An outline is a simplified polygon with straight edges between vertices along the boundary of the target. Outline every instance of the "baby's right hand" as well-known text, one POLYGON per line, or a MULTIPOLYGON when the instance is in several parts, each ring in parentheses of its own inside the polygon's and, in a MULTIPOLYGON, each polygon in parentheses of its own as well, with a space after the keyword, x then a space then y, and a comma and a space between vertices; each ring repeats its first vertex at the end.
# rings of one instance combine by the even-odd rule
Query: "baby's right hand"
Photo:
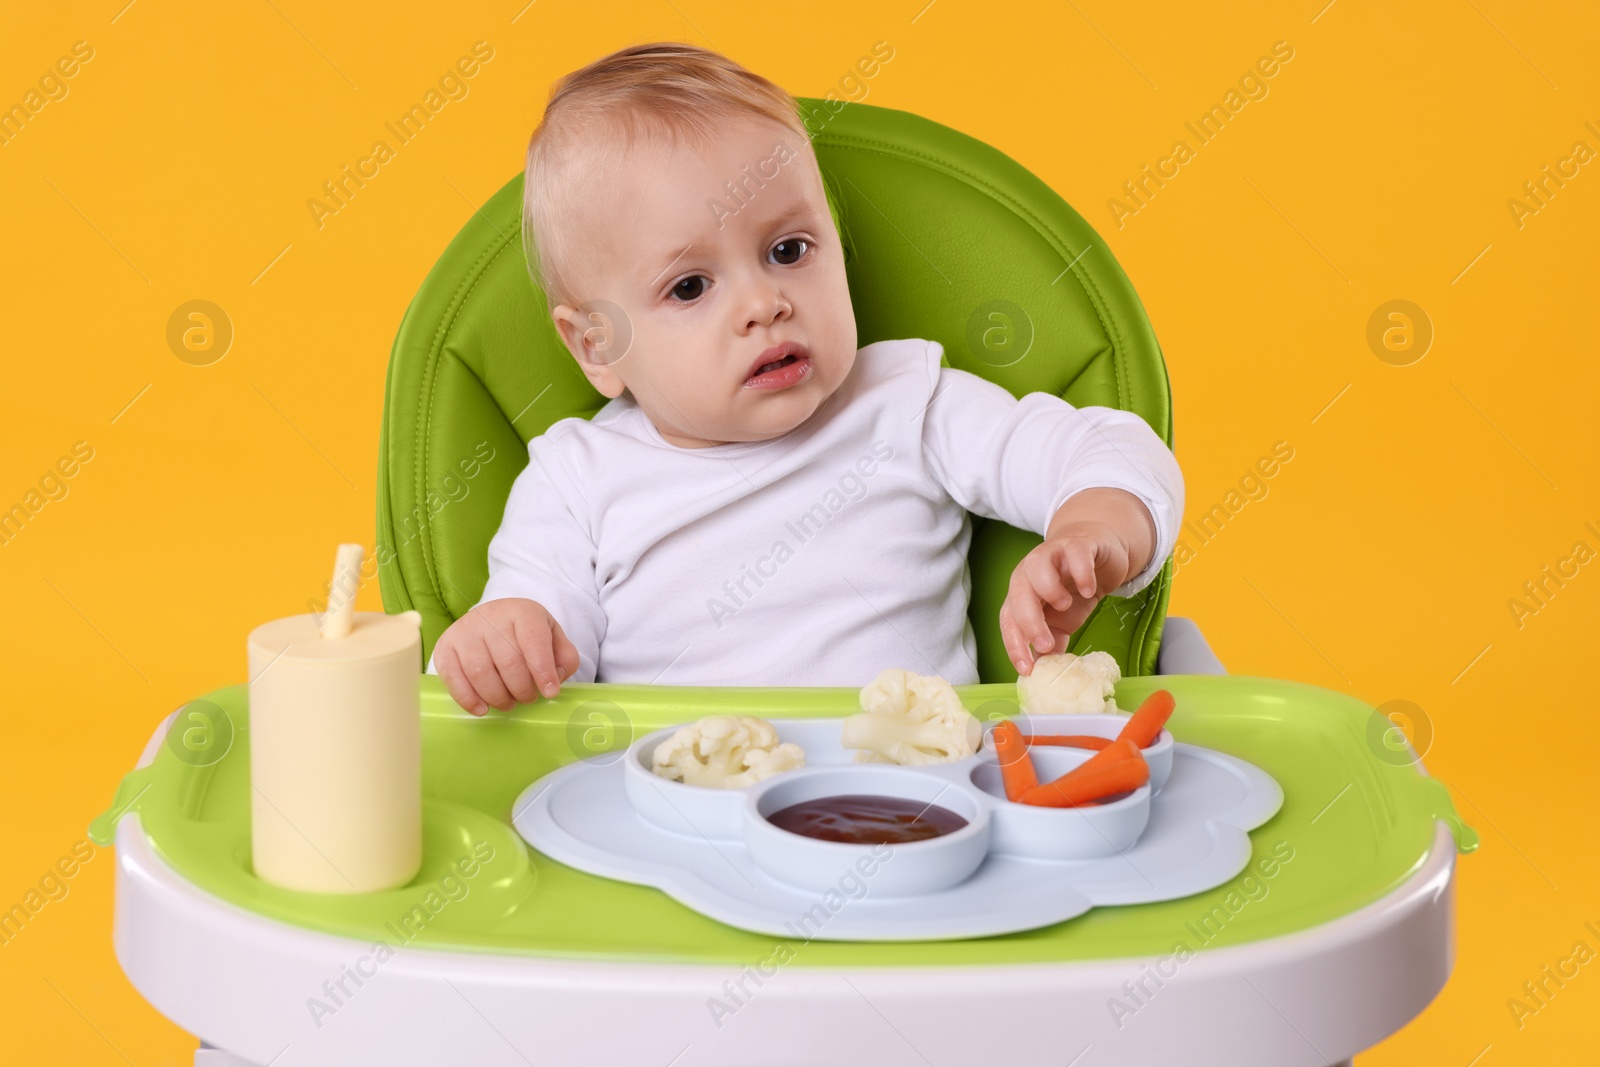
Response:
POLYGON ((550 613, 540 604, 527 598, 504 598, 477 605, 443 632, 432 656, 439 674, 457 703, 476 716, 485 714, 489 705, 501 710, 536 700, 541 690, 548 698, 558 695, 561 682, 579 668, 579 654, 550 613))

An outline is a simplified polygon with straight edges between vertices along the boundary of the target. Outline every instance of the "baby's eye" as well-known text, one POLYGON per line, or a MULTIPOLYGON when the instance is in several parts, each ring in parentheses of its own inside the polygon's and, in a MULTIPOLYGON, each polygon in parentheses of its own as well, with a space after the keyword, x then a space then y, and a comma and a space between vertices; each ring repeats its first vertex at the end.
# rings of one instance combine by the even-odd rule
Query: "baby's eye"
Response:
POLYGON ((803 238, 790 238, 779 242, 773 246, 772 253, 776 262, 782 265, 790 265, 800 260, 811 245, 809 241, 803 238))
POLYGON ((702 276, 697 275, 684 278, 677 282, 670 291, 672 298, 681 302, 689 302, 694 300, 704 293, 706 279, 702 276))

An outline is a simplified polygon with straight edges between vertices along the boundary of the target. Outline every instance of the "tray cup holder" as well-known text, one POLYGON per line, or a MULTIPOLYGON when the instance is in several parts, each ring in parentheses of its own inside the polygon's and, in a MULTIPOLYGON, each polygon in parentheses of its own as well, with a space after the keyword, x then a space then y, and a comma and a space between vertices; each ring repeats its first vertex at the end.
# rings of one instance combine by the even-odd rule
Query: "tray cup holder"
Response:
POLYGON ((244 901, 270 917, 298 925, 335 930, 342 924, 381 923, 382 939, 395 947, 413 942, 448 941, 454 935, 503 922, 518 909, 537 902, 538 872, 521 837, 507 821, 470 806, 424 795, 422 861, 417 874, 404 886, 364 893, 311 893, 281 887, 260 879, 252 870, 248 818, 208 823, 217 833, 194 839, 202 842, 214 836, 219 847, 226 840, 230 864, 211 868, 214 878, 201 886, 235 901, 244 901))
POLYGON ((967 879, 983 861, 990 847, 990 803, 962 780, 907 767, 861 764, 797 769, 763 781, 749 791, 744 804, 744 840, 752 859, 773 878, 801 889, 849 893, 849 887, 865 885, 864 894, 885 897, 909 896, 939 891, 967 879), (940 836, 908 843, 871 845, 822 840, 783 830, 767 820, 773 813, 795 804, 840 795, 890 796, 945 808, 968 821, 964 827, 940 836))
MULTIPOLYGON (((992 816, 992 847, 996 852, 1030 858, 1059 861, 1093 859, 1120 853, 1135 844, 1148 822, 1153 789, 1148 783, 1120 798, 1096 805, 1072 808, 1051 808, 1006 800, 1000 767, 991 749, 983 753, 971 771, 971 783, 995 801, 992 816)), ((1049 782, 1083 763, 1095 753, 1086 749, 1041 746, 1030 749, 1039 782, 1049 782)))

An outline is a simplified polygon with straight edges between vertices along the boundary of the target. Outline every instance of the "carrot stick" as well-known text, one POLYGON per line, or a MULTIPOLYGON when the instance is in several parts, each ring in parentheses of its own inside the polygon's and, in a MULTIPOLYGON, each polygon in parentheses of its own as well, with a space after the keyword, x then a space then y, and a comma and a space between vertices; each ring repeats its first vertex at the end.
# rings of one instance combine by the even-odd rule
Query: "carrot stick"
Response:
POLYGON ((1148 780, 1148 768, 1139 750, 1130 740, 1118 739, 1069 772, 1054 780, 1034 787, 1021 796, 1021 802, 1043 806, 1062 807, 1079 806, 1102 797, 1136 788, 1148 780))
POLYGON ((1147 765, 1141 757, 1124 759, 1096 768, 1090 768, 1086 764, 1051 782, 1039 785, 1025 792, 1020 799, 1022 803, 1061 808, 1091 805, 1105 797, 1133 790, 1147 783, 1149 775, 1147 765))
POLYGON ((1026 741, 1014 721, 1006 720, 994 727, 993 735, 996 753, 999 759, 1007 800, 1016 801, 1026 792, 1038 784, 1037 773, 1027 749, 1026 741))
POLYGON ((1174 709, 1175 703, 1173 696, 1169 691, 1162 689, 1154 692, 1143 701, 1119 734, 1119 739, 1131 740, 1140 748, 1146 748, 1154 743, 1174 709))
POLYGON ((1108 747, 1113 739, 1089 735, 1029 735, 1024 738, 1029 746, 1037 745, 1084 748, 1098 751, 1108 747))

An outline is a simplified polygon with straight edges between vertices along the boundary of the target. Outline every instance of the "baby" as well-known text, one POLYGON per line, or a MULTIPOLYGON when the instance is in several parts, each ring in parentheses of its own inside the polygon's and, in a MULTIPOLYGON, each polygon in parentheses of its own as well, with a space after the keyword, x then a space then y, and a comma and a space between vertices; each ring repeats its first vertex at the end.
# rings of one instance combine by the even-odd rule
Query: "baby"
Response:
POLYGON ((807 131, 788 93, 719 54, 682 43, 630 46, 566 76, 556 85, 528 152, 523 226, 530 267, 577 367, 608 401, 592 419, 562 418, 533 440, 488 551, 489 577, 480 602, 441 636, 431 663, 461 705, 476 715, 557 694, 564 680, 694 685, 865 686, 891 665, 965 684, 978 681, 974 632, 969 622, 971 512, 1045 537, 1016 567, 997 624, 1018 674, 1029 674, 1035 656, 1059 650, 1104 595, 1128 596, 1150 584, 1173 548, 1184 497, 1181 475, 1170 450, 1138 415, 1101 407, 1075 408, 1048 392, 1015 396, 978 375, 942 365, 943 346, 927 339, 882 340, 859 348, 841 240, 807 131))

